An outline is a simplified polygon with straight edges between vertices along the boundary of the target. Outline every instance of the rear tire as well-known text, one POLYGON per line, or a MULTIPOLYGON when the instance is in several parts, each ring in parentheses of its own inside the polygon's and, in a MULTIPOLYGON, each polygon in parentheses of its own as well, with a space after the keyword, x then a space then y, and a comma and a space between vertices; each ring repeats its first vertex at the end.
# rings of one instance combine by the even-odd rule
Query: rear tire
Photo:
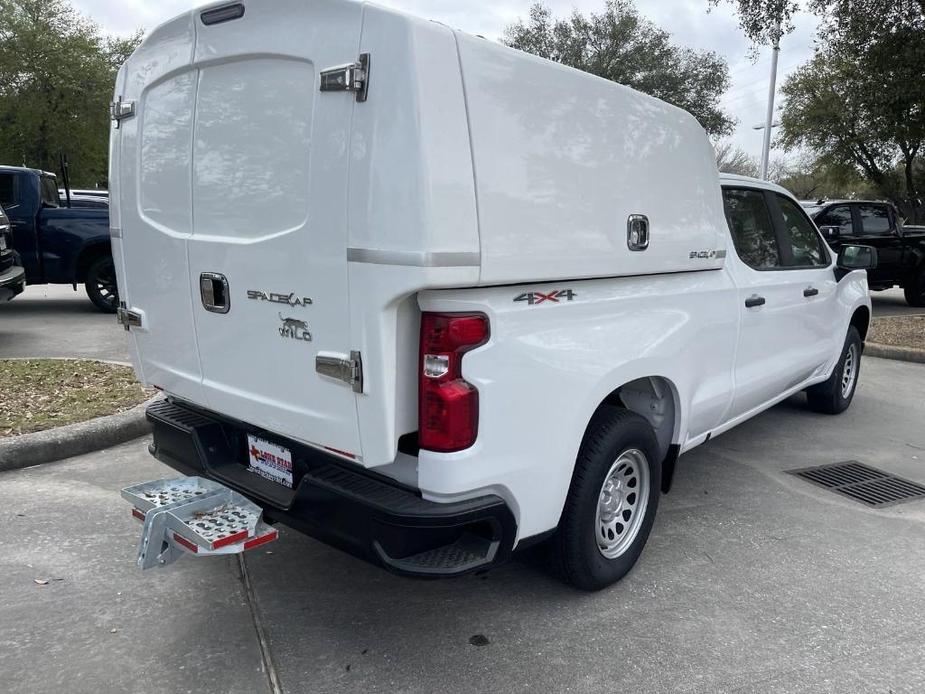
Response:
POLYGON ((909 284, 903 287, 905 299, 908 305, 914 307, 921 307, 925 306, 925 269, 921 269, 916 279, 909 284))
POLYGON ((551 552, 555 568, 566 582, 582 590, 595 591, 609 586, 627 574, 639 557, 650 533, 658 505, 661 483, 661 464, 655 432, 641 415, 606 404, 595 413, 582 442, 565 505, 556 534, 551 540, 551 552))
POLYGON ((115 313, 119 303, 118 293, 114 263, 111 256, 103 256, 92 263, 87 270, 85 280, 85 287, 89 300, 101 311, 107 313, 115 313))
POLYGON ((840 358, 831 375, 825 382, 812 386, 806 390, 809 407, 815 411, 828 414, 838 414, 846 410, 851 404, 858 383, 862 350, 862 343, 858 330, 850 325, 845 341, 840 358))

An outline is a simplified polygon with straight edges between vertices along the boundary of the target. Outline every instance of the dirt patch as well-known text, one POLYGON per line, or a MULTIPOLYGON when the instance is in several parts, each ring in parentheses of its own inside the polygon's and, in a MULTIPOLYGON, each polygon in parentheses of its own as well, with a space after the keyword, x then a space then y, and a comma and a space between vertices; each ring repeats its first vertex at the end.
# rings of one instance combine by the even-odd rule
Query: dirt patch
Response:
POLYGON ((873 319, 869 333, 867 337, 867 341, 885 345, 904 347, 916 349, 925 350, 925 316, 918 315, 910 316, 884 317, 873 319))
POLYGON ((30 359, 26 360, 0 360, 0 437, 15 436, 82 421, 127 410, 151 397, 153 393, 142 388, 130 367, 114 365, 91 360, 30 359))

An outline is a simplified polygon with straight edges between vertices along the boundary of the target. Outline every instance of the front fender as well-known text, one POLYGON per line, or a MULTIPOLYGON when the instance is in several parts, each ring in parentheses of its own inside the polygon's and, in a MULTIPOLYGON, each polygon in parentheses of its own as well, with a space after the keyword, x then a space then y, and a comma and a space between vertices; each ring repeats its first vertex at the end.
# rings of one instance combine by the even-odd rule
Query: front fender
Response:
MULTIPOLYGON (((836 288, 836 299, 838 310, 843 318, 842 322, 844 333, 846 333, 855 313, 858 309, 863 308, 867 310, 869 319, 872 313, 872 303, 870 297, 866 270, 855 270, 842 277, 838 282, 836 288)), ((839 351, 842 345, 839 341, 839 351)))

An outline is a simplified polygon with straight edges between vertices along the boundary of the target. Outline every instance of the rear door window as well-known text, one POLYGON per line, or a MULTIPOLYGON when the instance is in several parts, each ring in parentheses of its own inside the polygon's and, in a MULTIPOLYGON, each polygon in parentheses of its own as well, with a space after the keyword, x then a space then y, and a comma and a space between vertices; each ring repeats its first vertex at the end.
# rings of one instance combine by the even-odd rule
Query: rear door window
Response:
POLYGON ((818 227, 830 226, 839 227, 841 235, 849 235, 853 233, 852 211, 850 205, 839 205, 828 210, 817 218, 816 221, 818 227))
POLYGON ((877 205, 862 204, 858 206, 863 234, 884 235, 890 233, 891 227, 888 210, 885 206, 877 205))
POLYGON ((736 252, 741 260, 754 269, 765 270, 781 267, 781 256, 777 238, 765 197, 762 191, 749 189, 725 188, 723 193, 725 212, 736 252))
POLYGON ((821 238, 815 226, 799 205, 789 198, 777 193, 776 198, 781 212, 785 235, 784 242, 789 246, 789 253, 785 253, 787 267, 811 267, 828 265, 829 259, 821 238))

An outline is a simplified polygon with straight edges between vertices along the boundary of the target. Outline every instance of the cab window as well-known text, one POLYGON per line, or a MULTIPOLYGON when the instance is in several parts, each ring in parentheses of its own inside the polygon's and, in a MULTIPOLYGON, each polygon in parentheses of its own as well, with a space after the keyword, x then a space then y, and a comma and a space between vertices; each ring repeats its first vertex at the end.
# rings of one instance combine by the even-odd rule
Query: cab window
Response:
POLYGON ((725 212, 736 252, 741 260, 754 269, 762 270, 778 268, 782 265, 778 241, 764 194, 760 190, 724 188, 723 193, 725 212))
POLYGON ((831 208, 817 218, 816 221, 818 227, 830 226, 839 227, 841 235, 849 235, 853 233, 852 211, 849 205, 840 205, 831 208))
POLYGON ((885 235, 891 233, 891 225, 888 212, 886 207, 878 205, 867 205, 863 204, 858 206, 863 234, 885 235))
POLYGON ((60 199, 55 179, 47 176, 41 176, 41 201, 45 206, 54 207, 60 207, 60 199))
POLYGON ((794 201, 780 194, 775 194, 781 213, 784 230, 784 241, 789 247, 789 257, 786 264, 789 267, 811 267, 828 265, 829 259, 821 238, 814 224, 794 201))

